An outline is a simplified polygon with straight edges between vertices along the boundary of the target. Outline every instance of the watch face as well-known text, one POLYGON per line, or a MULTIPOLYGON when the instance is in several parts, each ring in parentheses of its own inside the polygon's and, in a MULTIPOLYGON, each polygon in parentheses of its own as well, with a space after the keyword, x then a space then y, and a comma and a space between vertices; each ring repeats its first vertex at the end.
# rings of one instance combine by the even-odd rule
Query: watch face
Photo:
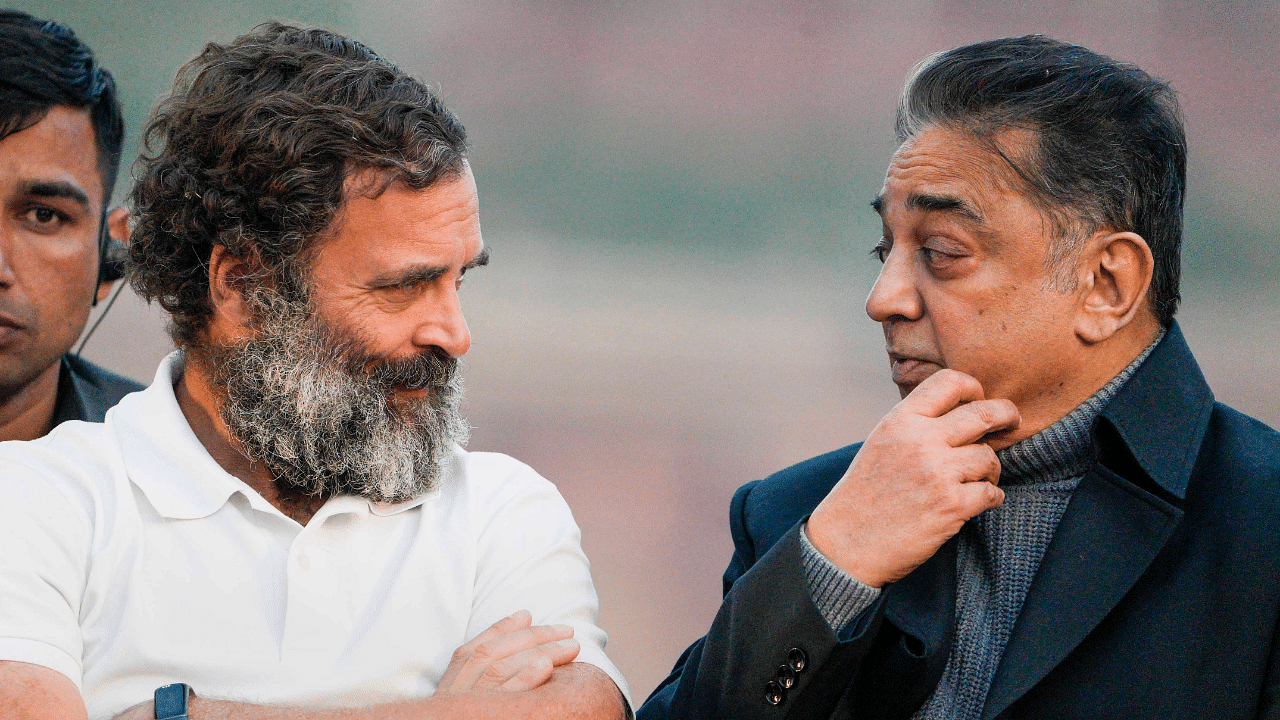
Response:
POLYGON ((157 688, 154 694, 154 717, 160 720, 186 720, 190 688, 184 683, 175 683, 157 688))

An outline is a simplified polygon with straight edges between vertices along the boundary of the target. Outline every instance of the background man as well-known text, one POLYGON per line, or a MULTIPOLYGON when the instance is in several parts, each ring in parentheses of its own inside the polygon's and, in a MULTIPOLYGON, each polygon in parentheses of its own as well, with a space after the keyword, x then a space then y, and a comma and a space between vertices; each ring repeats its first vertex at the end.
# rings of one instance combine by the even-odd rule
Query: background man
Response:
POLYGON ((867 302, 868 315, 883 325, 892 374, 903 398, 863 443, 821 456, 739 489, 730 508, 736 552, 724 578, 725 600, 708 634, 693 644, 638 714, 643 718, 780 717, 1056 718, 1280 717, 1280 654, 1275 645, 1280 577, 1280 437, 1271 429, 1215 402, 1176 324, 1185 161, 1184 135, 1172 90, 1140 70, 1040 35, 975 44, 929 58, 908 78, 896 117, 899 146, 874 205, 884 224, 875 250, 885 265, 867 302))
POLYGON ((137 705, 129 717, 167 717, 188 702, 189 717, 620 717, 626 712, 625 683, 603 653, 605 634, 595 626, 597 603, 577 527, 555 487, 506 455, 464 452, 457 360, 471 344, 457 295, 465 272, 487 262, 462 127, 430 89, 347 37, 271 24, 228 45, 212 44, 180 73, 174 93, 154 114, 133 200, 139 218, 130 250, 137 290, 167 309, 178 351, 164 360, 151 387, 124 400, 104 425, 69 423, 37 442, 6 444, 0 454, 0 660, 0 707, 21 718, 103 717, 137 705))
POLYGON ((101 422, 106 411, 124 395, 143 387, 68 353, 84 329, 92 302, 104 297, 120 274, 119 259, 111 256, 127 233, 128 210, 120 208, 106 214, 120 160, 124 125, 113 79, 69 28, 16 11, 0 10, 0 391, 0 441, 38 438, 66 419, 101 422))

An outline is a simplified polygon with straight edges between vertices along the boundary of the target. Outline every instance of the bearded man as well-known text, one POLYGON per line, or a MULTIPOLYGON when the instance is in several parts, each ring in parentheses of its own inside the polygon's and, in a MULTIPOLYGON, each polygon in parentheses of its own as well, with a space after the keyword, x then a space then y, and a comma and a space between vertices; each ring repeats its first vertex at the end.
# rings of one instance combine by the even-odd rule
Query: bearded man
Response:
POLYGON ((836 450, 740 488, 729 515, 736 551, 724 578, 725 600, 708 634, 693 644, 637 714, 641 718, 906 718, 960 720, 1079 718, 1280 718, 1280 435, 1215 401, 1176 323, 1186 147, 1174 91, 1140 69, 1041 35, 967 45, 926 59, 907 80, 897 114, 898 147, 874 206, 884 231, 873 250, 884 265, 867 301, 867 314, 883 327, 892 374, 903 398, 862 443, 836 450))
POLYGON ((461 450, 469 429, 459 415, 458 359, 471 343, 458 298, 463 275, 487 262, 463 128, 429 88, 353 40, 327 32, 270 24, 227 45, 212 44, 180 73, 174 92, 153 115, 133 199, 137 221, 130 252, 136 289, 166 309, 178 351, 163 360, 152 385, 109 412, 104 425, 69 422, 41 441, 4 444, 0 461, 0 704, 8 717, 324 718, 621 717, 628 713, 625 682, 604 654, 596 598, 577 528, 556 488, 510 457, 461 450))

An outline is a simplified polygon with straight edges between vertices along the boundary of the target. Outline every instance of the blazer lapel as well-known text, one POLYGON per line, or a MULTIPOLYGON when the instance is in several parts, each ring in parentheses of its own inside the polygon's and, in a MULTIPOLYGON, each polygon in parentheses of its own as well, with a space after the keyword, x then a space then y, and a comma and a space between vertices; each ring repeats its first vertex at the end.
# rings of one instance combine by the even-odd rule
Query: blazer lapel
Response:
POLYGON ((1168 539, 1183 512, 1177 507, 1129 482, 1103 466, 1095 465, 1079 484, 1049 546, 1021 610, 989 692, 983 714, 984 720, 998 716, 1056 667, 1114 607, 1140 577, 1168 539))

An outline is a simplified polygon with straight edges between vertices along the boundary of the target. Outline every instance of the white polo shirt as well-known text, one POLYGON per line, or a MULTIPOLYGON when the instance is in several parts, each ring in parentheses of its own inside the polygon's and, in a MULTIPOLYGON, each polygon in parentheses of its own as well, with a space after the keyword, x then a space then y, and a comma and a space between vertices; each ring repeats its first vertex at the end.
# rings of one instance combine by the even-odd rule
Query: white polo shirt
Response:
POLYGON ((455 450, 439 487, 412 501, 388 506, 349 496, 331 498, 305 527, 285 516, 246 484, 225 472, 197 440, 177 405, 173 385, 182 368, 178 352, 164 359, 150 388, 126 397, 100 424, 66 422, 40 441, 0 443, 0 659, 32 663, 60 671, 80 687, 91 718, 108 717, 151 697, 156 686, 185 681, 203 696, 250 702, 333 706, 360 705, 433 694, 454 650, 501 618, 525 607, 538 624, 571 624, 582 649, 576 661, 598 665, 629 696, 625 681, 603 652, 607 635, 596 625, 598 601, 571 511, 553 485, 510 456, 455 450))

